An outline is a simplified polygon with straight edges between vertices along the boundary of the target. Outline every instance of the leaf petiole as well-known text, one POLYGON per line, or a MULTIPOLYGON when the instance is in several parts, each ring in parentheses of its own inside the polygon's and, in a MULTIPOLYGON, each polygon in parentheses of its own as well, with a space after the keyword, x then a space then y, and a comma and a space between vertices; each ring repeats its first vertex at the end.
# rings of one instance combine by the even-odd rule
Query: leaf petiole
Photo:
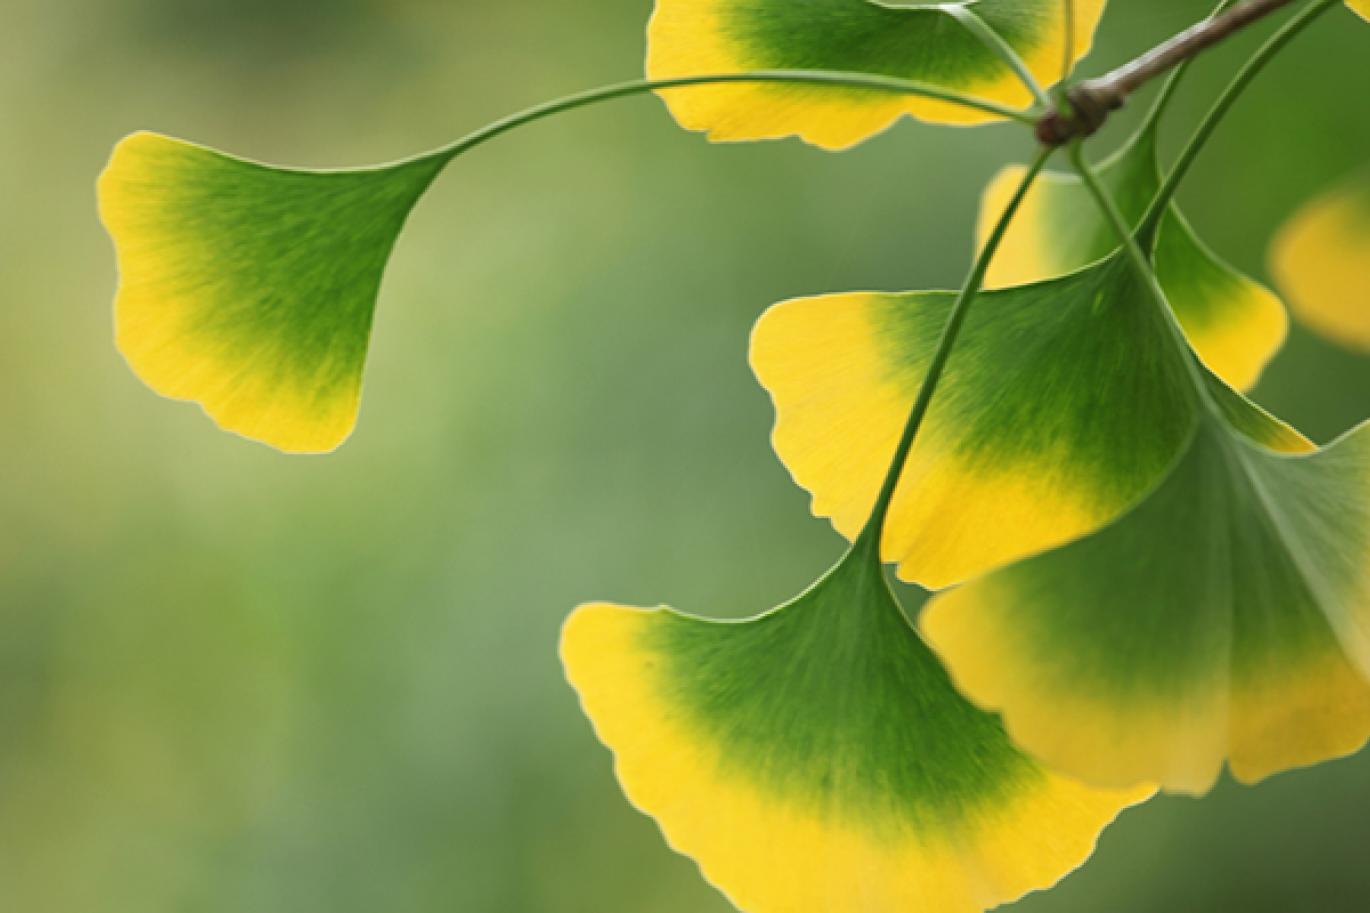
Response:
MULTIPOLYGON (((1232 80, 1191 137, 1168 174, 1135 231, 1129 227, 1113 199, 1084 155, 1081 139, 1069 142, 1069 155, 1072 165, 1117 236, 1124 252, 1159 307, 1177 345, 1200 400, 1210 412, 1221 412, 1197 359, 1159 283, 1149 256, 1160 222, 1180 183, 1225 114, 1271 59, 1316 18, 1342 0, 1316 0, 1289 21, 1257 50, 1232 80)), ((1172 85, 1181 73, 1176 73, 1171 80, 1172 85)), ((1167 94, 1163 90, 1162 105, 1167 94)))
POLYGON ((873 508, 864 528, 853 544, 853 549, 864 546, 878 556, 880 541, 891 502, 916 437, 925 417, 970 308, 981 290, 992 261, 1020 205, 1054 150, 1042 146, 1029 165, 1014 195, 1004 210, 981 250, 949 314, 873 508))
POLYGON ((1238 72, 1205 116, 1180 153, 1138 226, 1136 234, 1144 246, 1149 247, 1168 205, 1173 198, 1181 182, 1222 119, 1259 73, 1289 42, 1330 8, 1341 5, 1342 0, 1316 0, 1292 18, 1259 48, 1238 72))
POLYGON ((709 85, 763 83, 796 84, 867 90, 920 97, 977 110, 1031 126, 1035 122, 1031 113, 945 88, 911 80, 863 73, 815 70, 761 70, 747 72, 636 80, 601 87, 540 104, 500 119, 449 145, 421 156, 448 161, 488 141, 523 126, 554 115, 614 99, 670 89, 709 85))
POLYGON ((1194 352, 1160 284, 1152 264, 1137 237, 1131 231, 1108 190, 1084 155, 1082 139, 1075 139, 1068 146, 1068 154, 1073 168, 1088 190, 1118 238, 1124 253, 1157 305, 1174 341, 1200 401, 1211 412, 1221 415, 1221 410, 1214 398, 1194 352))
MULTIPOLYGON (((1191 57, 1180 63, 1166 79, 1137 131, 1139 135, 1155 128, 1189 69, 1195 58, 1191 57)), ((1209 17, 1209 21, 1220 15, 1237 2, 1237 0, 1220 0, 1209 17)))
POLYGON ((1063 39, 1063 56, 1059 84, 1064 86, 1074 70, 1075 58, 1076 30, 1076 12, 1074 0, 1062 0, 1062 8, 1064 32, 1063 39))
POLYGON ((1006 40, 966 6, 959 4, 949 3, 940 5, 937 9, 955 19, 1011 69, 1032 95, 1038 105, 1044 110, 1050 107, 1051 101, 1022 58, 1006 40))

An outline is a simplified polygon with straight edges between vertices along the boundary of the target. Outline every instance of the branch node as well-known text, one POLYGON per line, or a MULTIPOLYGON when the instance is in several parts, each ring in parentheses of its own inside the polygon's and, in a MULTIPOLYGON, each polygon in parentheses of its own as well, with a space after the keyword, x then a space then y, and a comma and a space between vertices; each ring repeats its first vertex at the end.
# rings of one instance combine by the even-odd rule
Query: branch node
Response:
POLYGON ((1293 0, 1248 0, 1191 27, 1132 61, 1101 77, 1079 83, 1068 91, 1064 103, 1059 103, 1044 114, 1036 124, 1036 136, 1043 145, 1053 148, 1077 138, 1091 135, 1101 127, 1111 112, 1120 108, 1129 96, 1148 81, 1197 55, 1235 32, 1286 5, 1293 0))
POLYGON ((1053 106, 1036 124, 1036 136, 1044 146, 1057 147, 1077 138, 1090 136, 1101 128, 1111 113, 1123 107, 1127 95, 1107 78, 1084 81, 1074 86, 1067 92, 1065 105, 1053 106))

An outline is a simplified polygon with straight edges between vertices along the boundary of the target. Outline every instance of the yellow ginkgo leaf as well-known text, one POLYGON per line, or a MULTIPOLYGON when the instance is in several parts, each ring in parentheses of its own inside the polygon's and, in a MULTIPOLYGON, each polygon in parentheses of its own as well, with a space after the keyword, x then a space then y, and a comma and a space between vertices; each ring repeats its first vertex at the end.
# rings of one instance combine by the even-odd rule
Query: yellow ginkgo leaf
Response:
MULTIPOLYGON (((1001 59, 952 16, 932 4, 882 4, 858 0, 658 0, 649 29, 648 75, 653 78, 772 69, 832 70, 896 76, 950 88, 1021 108, 1032 101, 1027 89, 1001 59)), ((757 140, 794 135, 828 150, 849 147, 886 128, 903 115, 944 123, 983 123, 992 116, 941 102, 856 90, 794 85, 733 85, 673 90, 665 94, 674 117, 687 129, 706 131, 713 140, 757 140)), ((1056 0, 978 0, 969 8, 1014 47, 1041 83, 1055 82, 1065 53, 1066 31, 1062 5, 1056 0)), ((1088 52, 1105 0, 1076 0, 1075 59, 1088 52)))
POLYGON ((385 265, 410 209, 446 161, 433 155, 386 167, 346 171, 307 171, 271 167, 156 134, 139 132, 120 142, 98 184, 100 213, 116 247, 120 276, 115 306, 117 344, 135 373, 154 390, 168 397, 196 401, 221 427, 289 452, 323 452, 339 446, 355 425, 376 297, 385 265))
MULTIPOLYGON (((904 578, 937 589, 1081 535, 1109 521, 1157 483, 1182 447, 1198 406, 1184 362, 1148 288, 1138 282, 1128 261, 1115 255, 1085 269, 1045 282, 981 293, 961 332, 944 377, 902 474, 884 534, 883 552, 904 578)), ((765 313, 753 333, 751 365, 776 405, 773 445, 799 485, 813 494, 812 509, 851 539, 863 526, 885 475, 884 457, 897 442, 955 296, 947 292, 841 294, 784 302, 765 313)), ((1210 376, 1213 392, 1247 434, 1269 446, 1294 452, 1312 445, 1210 376)))
POLYGON ((564 626, 561 649, 566 672, 601 740, 614 752, 617 775, 629 800, 657 820, 671 847, 697 861, 705 877, 747 913, 879 913, 898 911, 975 913, 1053 884, 1089 857, 1099 833, 1124 807, 1149 797, 1152 789, 1094 790, 1052 773, 1013 747, 996 717, 973 708, 952 686, 940 664, 905 620, 869 549, 856 548, 837 568, 790 604, 744 622, 716 622, 671 611, 598 604, 579 607, 564 626))

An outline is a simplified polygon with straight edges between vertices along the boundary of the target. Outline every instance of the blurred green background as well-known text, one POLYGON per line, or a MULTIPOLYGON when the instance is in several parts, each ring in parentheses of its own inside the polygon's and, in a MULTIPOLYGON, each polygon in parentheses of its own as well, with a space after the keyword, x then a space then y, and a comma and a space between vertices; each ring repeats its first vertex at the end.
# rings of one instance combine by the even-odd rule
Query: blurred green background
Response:
MULTIPOLYGON (((791 142, 718 147, 677 129, 654 99, 626 101, 537 126, 459 160, 418 209, 384 286, 360 430, 336 456, 293 459, 219 432, 194 408, 157 399, 132 377, 111 345, 112 250, 96 219, 92 183, 115 139, 136 128, 154 128, 269 161, 313 165, 369 164, 425 149, 529 102, 639 73, 648 0, 580 4, 391 0, 6 0, 0 41, 0 909, 34 913, 490 911, 720 913, 728 908, 623 800, 555 660, 558 624, 576 603, 599 598, 728 616, 757 611, 794 594, 839 555, 841 544, 769 452, 770 407, 744 362, 750 323, 772 301, 822 291, 955 286, 965 269, 977 194, 990 173, 1029 150, 1015 129, 941 130, 908 123, 847 155, 828 155, 791 142)), ((1370 753, 1243 789, 1226 784, 1203 801, 1165 799, 1129 813, 1105 834, 1095 861, 1055 891, 1020 903, 1022 912, 1365 911, 1370 901, 1370 753)), ((1370 145, 1370 28, 1337 10, 1262 77, 1206 152, 1183 193, 1189 216, 1218 251, 1260 276, 1270 232, 1303 199, 1364 160, 1370 145)), ((1296 331, 1256 396, 1322 441, 1370 413, 1370 362, 1296 331)), ((1203 14, 1209 0, 1115 0, 1087 70, 1099 72, 1203 14)), ((1257 39, 1252 34, 1204 58, 1182 96, 1170 148, 1257 39)), ((1120 138, 1131 112, 1099 139, 1101 149, 1120 138)))

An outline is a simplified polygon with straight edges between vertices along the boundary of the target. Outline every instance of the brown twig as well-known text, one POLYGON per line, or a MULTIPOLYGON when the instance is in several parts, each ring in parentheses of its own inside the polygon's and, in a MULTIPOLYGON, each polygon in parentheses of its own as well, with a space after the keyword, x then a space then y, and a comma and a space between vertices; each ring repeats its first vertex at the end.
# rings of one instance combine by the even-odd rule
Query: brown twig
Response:
POLYGON ((1112 111, 1120 109, 1130 95, 1151 80, 1261 18, 1290 3, 1293 0, 1250 0, 1223 13, 1196 24, 1131 61, 1103 76, 1081 82, 1067 92, 1065 108, 1058 106, 1046 112, 1038 122, 1036 130, 1038 139, 1047 146, 1059 146, 1077 137, 1088 136, 1099 129, 1112 111))

